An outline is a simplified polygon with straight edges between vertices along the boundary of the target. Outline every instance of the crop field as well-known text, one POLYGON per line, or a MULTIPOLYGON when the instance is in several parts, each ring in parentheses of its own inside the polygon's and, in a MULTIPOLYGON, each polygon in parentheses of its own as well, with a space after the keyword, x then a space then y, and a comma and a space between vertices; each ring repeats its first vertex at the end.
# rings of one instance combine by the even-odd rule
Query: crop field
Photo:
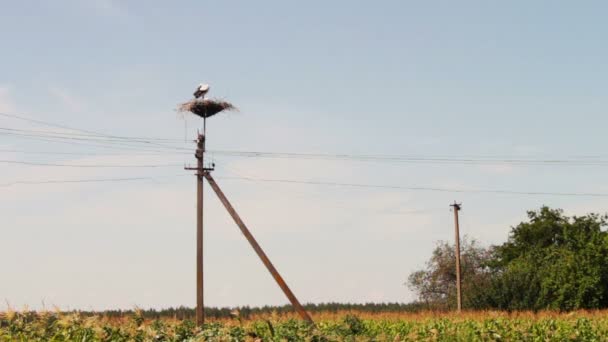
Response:
POLYGON ((393 313, 373 314, 357 312, 318 313, 313 315, 317 325, 310 327, 292 315, 269 314, 242 319, 236 316, 232 319, 213 320, 198 329, 192 321, 172 318, 146 319, 138 313, 116 318, 103 315, 85 315, 76 313, 44 312, 40 313, 11 311, 0 314, 0 341, 422 341, 608 341, 608 311, 581 311, 566 313, 544 312, 540 313, 466 312, 461 314, 428 312, 420 313, 393 313))

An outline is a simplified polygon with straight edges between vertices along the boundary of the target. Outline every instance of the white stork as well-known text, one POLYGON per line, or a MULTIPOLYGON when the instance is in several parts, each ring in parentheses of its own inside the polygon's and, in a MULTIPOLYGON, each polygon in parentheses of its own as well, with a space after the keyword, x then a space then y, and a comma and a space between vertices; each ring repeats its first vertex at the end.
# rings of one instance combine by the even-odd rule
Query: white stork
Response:
POLYGON ((209 91, 210 87, 208 84, 200 84, 195 91, 194 94, 193 94, 196 99, 200 98, 204 98, 205 94, 209 91))

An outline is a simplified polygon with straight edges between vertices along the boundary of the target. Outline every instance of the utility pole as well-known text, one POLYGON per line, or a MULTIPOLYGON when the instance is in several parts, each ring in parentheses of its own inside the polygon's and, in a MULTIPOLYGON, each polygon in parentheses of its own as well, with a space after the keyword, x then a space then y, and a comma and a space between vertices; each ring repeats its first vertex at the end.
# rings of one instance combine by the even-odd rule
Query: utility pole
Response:
POLYGON ((205 133, 198 133, 197 148, 195 155, 197 162, 197 167, 185 167, 185 170, 195 170, 197 178, 197 226, 196 243, 197 247, 196 260, 196 323, 198 326, 202 326, 205 320, 204 307, 204 285, 203 240, 203 188, 205 173, 214 169, 204 167, 205 139, 205 133))
POLYGON ((203 326, 205 318, 204 311, 204 297, 203 270, 204 266, 203 261, 203 196, 204 172, 205 174, 204 165, 205 139, 205 134, 198 133, 196 156, 197 162, 197 235, 196 239, 197 243, 197 254, 196 258, 197 276, 197 288, 196 296, 197 300, 196 311, 196 322, 198 326, 203 326))
POLYGON ((456 269, 456 278, 457 300, 457 312, 461 313, 462 305, 461 280, 460 254, 460 246, 459 223, 459 214, 458 214, 461 209, 461 204, 454 202, 454 204, 450 205, 454 210, 455 235, 455 247, 456 269))
POLYGON ((301 317, 309 323, 314 324, 310 316, 304 309, 257 242, 210 174, 214 166, 207 168, 204 165, 205 142, 206 136, 206 119, 223 111, 236 109, 231 103, 224 101, 205 99, 205 95, 209 90, 209 86, 201 83, 194 93, 195 99, 180 105, 179 111, 188 111, 203 118, 203 133, 198 133, 196 156, 197 161, 197 167, 185 167, 186 170, 196 170, 197 180, 197 289, 196 322, 198 326, 203 326, 205 319, 204 314, 203 279, 203 178, 206 178, 212 188, 222 203, 275 280, 301 317))

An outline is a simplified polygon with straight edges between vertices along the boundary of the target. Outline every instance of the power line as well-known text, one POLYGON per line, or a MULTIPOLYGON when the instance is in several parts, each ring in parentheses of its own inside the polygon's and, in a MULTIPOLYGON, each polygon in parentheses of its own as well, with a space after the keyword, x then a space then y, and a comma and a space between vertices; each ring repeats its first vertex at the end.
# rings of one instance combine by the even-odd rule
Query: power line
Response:
POLYGON ((561 165, 608 166, 608 160, 591 160, 569 159, 538 159, 506 158, 498 158, 488 157, 487 159, 479 158, 428 157, 397 155, 366 155, 344 154, 325 154, 303 153, 281 152, 241 151, 209 150, 213 154, 228 156, 256 158, 301 159, 317 159, 371 161, 415 163, 458 164, 504 164, 527 165, 561 165))
MULTIPOLYGON (((559 158, 549 159, 525 158, 507 158, 496 156, 457 157, 451 156, 418 156, 371 154, 366 155, 354 154, 328 154, 283 152, 246 151, 211 150, 207 152, 219 155, 238 157, 262 158, 297 159, 320 159, 412 163, 441 164, 459 164, 472 165, 495 164, 530 165, 604 166, 608 166, 608 160, 604 159, 599 160, 600 156, 575 156, 568 159, 559 158)), ((33 123, 80 132, 80 134, 64 132, 17 129, 13 128, 0 127, 1 134, 7 134, 24 138, 39 139, 44 138, 49 139, 72 140, 91 141, 103 144, 118 145, 135 148, 142 148, 140 144, 153 145, 154 147, 177 151, 190 151, 189 148, 162 144, 158 142, 182 142, 181 139, 135 137, 112 135, 94 131, 77 128, 61 124, 35 119, 13 114, 0 113, 0 115, 33 123)))
MULTIPOLYGON (((107 137, 122 139, 130 139, 135 137, 129 137, 113 135, 108 134, 89 130, 78 128, 73 127, 62 124, 55 123, 41 120, 35 119, 13 114, 4 113, 0 113, 0 116, 8 117, 28 122, 33 123, 41 124, 46 126, 65 129, 73 131, 81 132, 96 136, 107 137)), ((140 138, 142 139, 151 140, 146 138, 140 138)), ((157 137, 152 139, 158 139, 157 137)))
POLYGON ((35 134, 16 132, 14 130, 6 131, 8 129, 0 128, 0 134, 19 137, 39 138, 56 139, 65 140, 88 141, 117 145, 120 145, 136 147, 142 147, 141 143, 147 146, 150 144, 157 148, 159 147, 170 150, 188 150, 187 148, 154 143, 155 142, 133 140, 111 139, 100 137, 88 137, 64 135, 42 134, 35 134))
POLYGON ((63 167, 86 168, 149 168, 168 167, 183 166, 183 164, 134 164, 130 165, 112 164, 94 164, 88 165, 66 164, 45 163, 35 162, 22 161, 8 160, 0 160, 0 163, 13 164, 18 164, 34 166, 42 166, 63 167))
POLYGON ((145 177, 138 177, 116 178, 102 178, 80 179, 49 180, 17 181, 12 182, 8 183, 0 184, 0 187, 8 187, 16 185, 27 185, 50 184, 58 184, 81 183, 103 183, 122 182, 126 182, 146 180, 156 180, 160 178, 172 177, 191 176, 189 175, 180 174, 178 175, 167 176, 145 177))
MULTIPOLYGON (((21 153, 25 154, 48 155, 63 155, 86 156, 132 156, 134 153, 106 153, 84 152, 67 152, 45 151, 33 151, 18 149, 0 149, 0 153, 21 153)), ((145 156, 173 155, 179 155, 192 154, 185 152, 163 152, 159 151, 157 152, 143 153, 139 153, 136 155, 145 156)))
MULTIPOLYGON (((24 117, 19 115, 3 113, 0 113, 0 116, 8 117, 28 122, 41 124, 46 126, 59 128, 82 132, 94 135, 108 138, 123 139, 131 139, 128 137, 124 137, 102 133, 94 131, 76 128, 61 124, 54 123, 46 121, 24 117)), ((164 147, 168 147, 166 146, 155 142, 149 141, 142 141, 145 143, 157 146, 164 147)))
MULTIPOLYGON (((567 158, 540 159, 536 158, 508 158, 493 156, 480 157, 422 156, 370 154, 366 155, 356 154, 331 154, 309 153, 281 152, 249 151, 211 150, 207 152, 219 155, 235 157, 262 158, 295 159, 351 160, 357 161, 392 162, 422 164, 453 164, 476 165, 492 164, 527 165, 576 166, 608 166, 608 159, 597 159, 601 156, 578 156, 567 158)), ((174 141, 181 142, 181 139, 156 138, 147 138, 112 135, 73 127, 41 120, 29 118, 14 114, 0 113, 0 115, 43 125, 65 129, 83 133, 74 133, 50 131, 30 130, 0 127, 0 134, 4 134, 27 139, 51 139, 93 142, 112 146, 116 145, 126 149, 138 149, 143 148, 142 144, 151 145, 158 148, 174 151, 190 152, 189 148, 162 144, 158 142, 169 142, 174 141)), ((160 150, 148 150, 152 152, 164 152, 160 150)), ((100 145, 96 147, 110 147, 100 145)))
POLYGON ((0 184, 0 187, 7 187, 17 185, 28 185, 51 184, 78 183, 86 183, 109 182, 124 182, 129 181, 148 180, 154 178, 148 177, 133 177, 131 178, 118 178, 96 179, 91 179, 69 180, 57 180, 35 181, 16 181, 8 183, 0 184))
POLYGON ((168 150, 154 149, 144 146, 125 143, 114 143, 104 144, 104 142, 99 142, 99 144, 95 144, 87 142, 84 142, 72 139, 67 139, 47 138, 33 136, 15 135, 11 133, 0 132, 0 134, 10 135, 22 139, 46 142, 66 144, 76 146, 85 146, 102 148, 134 151, 155 152, 176 153, 174 154, 183 153, 183 154, 187 153, 185 148, 183 152, 175 150, 168 150))
MULTIPOLYGON (((608 160, 569 160, 509 159, 472 159, 450 158, 422 157, 394 156, 389 157, 380 155, 370 155, 366 156, 354 155, 349 156, 341 154, 332 155, 326 154, 277 153, 271 152, 212 151, 213 153, 222 156, 254 158, 305 159, 376 161, 388 161, 412 163, 469 164, 475 165, 480 164, 514 164, 520 166, 550 164, 553 166, 565 165, 570 166, 608 166, 608 160)), ((155 152, 147 154, 170 155, 180 155, 191 154, 190 150, 186 148, 175 148, 175 150, 166 150, 152 149, 127 143, 101 140, 102 141, 92 140, 103 144, 108 141, 109 145, 92 144, 87 142, 67 142, 62 140, 81 140, 88 141, 88 139, 84 139, 69 137, 44 137, 16 134, 19 138, 49 142, 66 143, 76 145, 99 147, 149 152, 155 152)), ((34 153, 40 152, 13 150, 14 151, 5 150, 7 152, 34 153)), ((47 154, 73 154, 64 152, 47 152, 47 154)), ((12 133, 0 132, 0 134, 15 135, 12 133)), ((75 154, 85 154, 83 153, 72 153, 75 154)))
MULTIPOLYGON (((325 195, 315 194, 295 191, 291 189, 287 191, 283 190, 282 191, 265 184, 263 187, 276 193, 287 194, 291 197, 298 197, 301 199, 312 199, 311 203, 315 203, 324 207, 328 205, 327 200, 331 202, 332 207, 344 209, 352 209, 352 206, 349 206, 346 201, 338 201, 329 198, 325 195), (321 205, 320 199, 325 200, 321 205)), ((444 211, 446 208, 437 208, 415 209, 401 210, 387 209, 385 208, 381 210, 371 210, 368 208, 362 208, 363 210, 371 212, 375 214, 404 215, 413 215, 431 212, 444 211)), ((224 165, 219 167, 230 174, 236 175, 236 178, 247 179, 253 181, 253 179, 242 175, 241 173, 224 165)), ((224 179, 229 179, 229 177, 218 177, 224 179)))
POLYGON ((180 139, 159 138, 141 137, 124 136, 104 135, 100 135, 88 133, 78 133, 66 132, 50 131, 38 130, 20 129, 4 127, 0 127, 0 130, 6 130, 10 131, 30 133, 47 134, 57 135, 72 136, 82 137, 101 138, 118 140, 139 141, 145 141, 178 142, 183 143, 184 141, 180 139))
POLYGON ((455 189, 436 187, 410 186, 388 185, 361 184, 359 183, 348 183, 317 181, 307 180, 281 179, 255 178, 249 177, 222 177, 222 179, 233 180, 242 180, 279 183, 294 184, 337 186, 360 188, 368 188, 391 189, 417 191, 428 191, 454 193, 485 193, 511 195, 549 196, 603 197, 608 197, 608 193, 587 193, 565 192, 542 192, 522 191, 500 190, 478 189, 455 189))
POLYGON ((101 136, 108 136, 107 134, 93 131, 76 128, 71 127, 66 125, 54 123, 46 121, 30 118, 18 115, 5 113, 0 113, 0 116, 2 116, 20 120, 32 123, 41 124, 46 126, 65 129, 74 131, 78 131, 82 132, 96 135, 101 136))
POLYGON ((70 140, 83 141, 88 142, 88 141, 100 143, 149 148, 149 144, 152 144, 154 148, 161 148, 171 150, 186 150, 187 148, 180 146, 161 144, 156 144, 155 142, 139 139, 115 138, 94 136, 83 134, 66 134, 58 132, 49 132, 33 130, 25 130, 1 127, 0 128, 0 134, 21 137, 44 138, 51 139, 70 140))
MULTIPOLYGON (((222 179, 233 180, 243 180, 263 182, 315 185, 337 186, 361 188, 370 188, 391 189, 417 191, 427 191, 457 193, 486 193, 512 195, 546 196, 593 197, 608 197, 608 193, 589 193, 567 192, 550 192, 528 191, 499 190, 489 189, 458 189, 435 187, 414 186, 384 185, 322 181, 287 179, 256 178, 243 176, 230 177, 222 177, 222 179)), ((67 167, 82 168, 148 168, 171 167, 182 166, 182 164, 134 164, 130 165, 114 164, 96 164, 88 165, 47 163, 7 160, 0 160, 0 163, 17 164, 36 166, 67 167)))

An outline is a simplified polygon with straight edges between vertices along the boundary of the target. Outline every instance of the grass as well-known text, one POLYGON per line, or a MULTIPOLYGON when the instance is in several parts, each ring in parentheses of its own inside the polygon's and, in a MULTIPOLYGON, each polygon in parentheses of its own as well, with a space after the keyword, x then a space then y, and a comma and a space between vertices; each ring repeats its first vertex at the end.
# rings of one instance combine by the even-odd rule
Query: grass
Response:
POLYGON ((461 314, 432 312, 371 314, 362 312, 344 311, 332 313, 324 312, 312 314, 317 326, 308 326, 293 314, 275 314, 253 316, 248 319, 239 318, 210 320, 201 328, 196 327, 192 321, 167 318, 152 320, 144 319, 140 311, 121 317, 109 317, 102 314, 89 316, 77 313, 47 312, 10 312, 0 313, 0 341, 608 341, 608 311, 580 311, 568 313, 546 312, 535 313, 529 312, 506 313, 489 311, 465 312, 461 314))

